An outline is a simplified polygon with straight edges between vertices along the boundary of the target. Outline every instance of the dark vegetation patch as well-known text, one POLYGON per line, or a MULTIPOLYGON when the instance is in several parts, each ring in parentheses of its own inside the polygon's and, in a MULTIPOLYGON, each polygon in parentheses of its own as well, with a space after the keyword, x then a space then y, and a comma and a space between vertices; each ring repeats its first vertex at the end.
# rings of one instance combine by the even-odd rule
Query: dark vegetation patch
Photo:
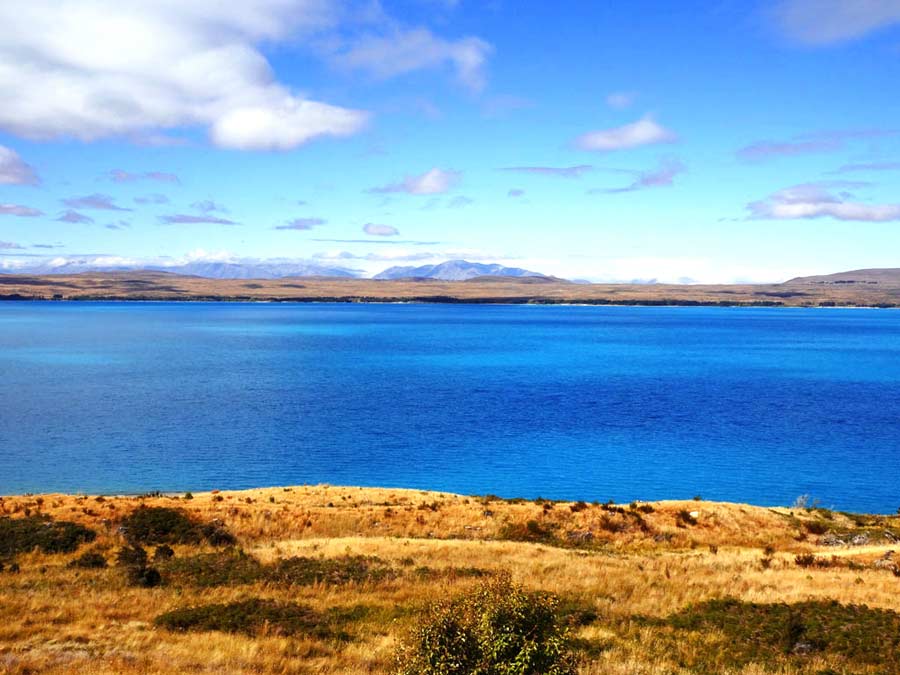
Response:
POLYGON ((219 523, 215 522, 203 524, 193 520, 181 509, 162 507, 151 507, 141 506, 123 519, 121 525, 126 538, 133 543, 158 545, 163 544, 197 544, 204 540, 214 546, 235 545, 236 539, 219 523))
POLYGON ((207 553, 169 559, 161 563, 161 568, 168 583, 187 586, 206 587, 251 584, 263 579, 265 570, 259 561, 239 550, 227 550, 222 552, 207 553))
POLYGON ((705 655, 719 666, 740 667, 751 662, 774 662, 787 656, 798 658, 811 653, 842 657, 855 664, 878 666, 880 672, 900 672, 900 614, 890 610, 870 608, 864 605, 843 605, 835 601, 814 601, 791 604, 761 604, 744 602, 733 599, 721 599, 692 605, 660 622, 679 630, 708 632, 714 630, 723 632, 725 641, 715 653, 705 655))
POLYGON ((303 634, 326 638, 332 633, 324 618, 307 606, 293 603, 283 603, 262 599, 251 599, 226 604, 215 604, 177 609, 161 615, 154 622, 157 626, 173 631, 217 631, 255 635, 261 633, 283 635, 303 634))
POLYGON ((568 629, 559 613, 557 600, 550 595, 525 591, 522 587, 512 584, 508 575, 499 575, 473 591, 447 602, 437 603, 428 609, 397 652, 397 675, 469 675, 477 673, 487 675, 576 675, 577 666, 568 629))
POLYGON ((48 517, 35 515, 22 518, 0 517, 0 558, 10 558, 20 553, 25 553, 38 549, 44 553, 70 553, 76 550, 81 544, 91 542, 97 537, 95 532, 79 524, 66 521, 53 521, 48 517))
POLYGON ((386 561, 374 556, 347 556, 335 558, 294 557, 280 560, 267 570, 266 577, 271 582, 290 585, 312 585, 318 583, 337 585, 349 583, 377 582, 395 577, 396 573, 386 561))
POLYGON ((101 569, 107 567, 107 561, 104 555, 97 551, 88 551, 73 560, 67 565, 70 567, 88 569, 101 569))
POLYGON ((426 566, 415 567, 411 574, 418 580, 456 579, 467 578, 485 578, 495 573, 491 570, 474 567, 456 567, 434 568, 426 566))
POLYGON ((202 587, 245 585, 260 582, 284 585, 304 586, 316 584, 340 585, 351 583, 380 582, 394 577, 398 574, 386 561, 373 556, 345 556, 334 558, 290 557, 266 566, 241 550, 229 550, 166 559, 157 561, 166 583, 185 586, 202 587))
POLYGON ((535 520, 529 520, 525 523, 517 522, 504 524, 500 530, 497 538, 504 540, 558 545, 560 542, 556 535, 552 524, 545 524, 535 520))

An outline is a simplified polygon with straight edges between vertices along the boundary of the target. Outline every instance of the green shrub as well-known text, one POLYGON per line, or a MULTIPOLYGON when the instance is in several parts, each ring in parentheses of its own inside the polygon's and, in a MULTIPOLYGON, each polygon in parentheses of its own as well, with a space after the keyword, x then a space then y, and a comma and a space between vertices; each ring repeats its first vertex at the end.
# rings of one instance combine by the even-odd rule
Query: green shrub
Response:
POLYGON ((146 551, 140 546, 134 544, 121 548, 117 555, 117 565, 125 567, 142 567, 146 566, 148 557, 146 551))
POLYGON ((879 672, 900 672, 900 614, 891 610, 870 608, 864 605, 843 605, 835 601, 813 601, 790 604, 757 604, 728 599, 710 601, 691 606, 668 618, 665 622, 677 629, 701 631, 705 634, 715 631, 723 634, 724 641, 716 652, 706 657, 717 665, 723 657, 732 668, 753 662, 778 662, 786 656, 797 656, 815 652, 841 657, 852 663, 876 666, 879 672))
POLYGON ((250 584, 262 580, 265 568, 255 558, 239 550, 224 551, 170 559, 162 564, 162 570, 170 582, 187 586, 206 587, 250 584))
POLYGON ((262 631, 284 635, 309 634, 325 637, 327 632, 319 615, 306 606, 260 599, 252 599, 226 604, 217 604, 177 609, 158 616, 154 622, 157 626, 174 631, 220 631, 234 633, 256 634, 262 631))
POLYGON ((197 544, 204 540, 215 546, 232 545, 236 543, 235 538, 219 523, 202 524, 193 520, 181 509, 162 507, 153 507, 141 506, 123 519, 121 524, 127 539, 133 543, 158 545, 163 544, 197 544))
POLYGON ((158 570, 152 567, 143 567, 131 566, 126 569, 126 579, 129 585, 150 588, 158 586, 162 584, 162 578, 158 570))
POLYGON ((96 537, 95 532, 79 524, 66 521, 53 521, 49 517, 36 515, 22 518, 0 517, 0 558, 8 558, 37 549, 45 553, 72 553, 83 543, 93 542, 96 537))
POLYGON ((99 569, 107 567, 107 562, 105 556, 99 552, 95 551, 88 551, 83 554, 69 563, 69 567, 89 569, 99 569))
POLYGON ((161 545, 157 546, 154 552, 153 559, 156 562, 164 561, 169 560, 174 557, 174 552, 172 548, 167 545, 161 545))
POLYGON ((512 584, 508 575, 500 575, 474 591, 449 602, 439 603, 430 608, 397 653, 397 675, 575 675, 577 670, 567 630, 558 613, 556 599, 546 594, 525 592, 520 586, 512 584))
POLYGON ((337 558, 294 557, 278 561, 266 572, 267 579, 271 582, 294 585, 312 585, 318 583, 337 585, 349 583, 378 582, 397 575, 387 563, 376 556, 345 556, 337 558))
POLYGON ((822 535, 829 531, 829 525, 822 521, 814 520, 816 521, 808 521, 804 523, 804 527, 808 533, 815 535, 822 535))
POLYGON ((551 544, 557 543, 557 539, 553 530, 550 526, 541 524, 538 520, 530 520, 525 523, 507 523, 501 529, 498 536, 503 540, 551 544))

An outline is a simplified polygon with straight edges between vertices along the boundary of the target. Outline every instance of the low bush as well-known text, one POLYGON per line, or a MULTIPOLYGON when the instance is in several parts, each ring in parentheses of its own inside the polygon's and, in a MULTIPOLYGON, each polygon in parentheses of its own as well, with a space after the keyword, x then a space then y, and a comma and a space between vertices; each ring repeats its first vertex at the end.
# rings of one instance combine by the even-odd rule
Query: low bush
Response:
POLYGON ((162 578, 160 573, 156 568, 131 566, 126 569, 126 579, 129 585, 150 588, 158 586, 162 584, 162 578))
POLYGON ((117 565, 125 567, 145 567, 148 559, 146 551, 140 546, 136 545, 130 545, 120 549, 117 555, 117 565))
POLYGON ((73 552, 82 544, 94 541, 97 533, 77 523, 65 521, 55 521, 45 516, 34 515, 22 518, 0 517, 0 559, 13 557, 17 554, 29 552, 36 549, 48 554, 73 552))
POLYGON ((107 561, 105 557, 102 553, 95 551, 88 551, 71 561, 68 565, 68 567, 90 569, 99 569, 107 567, 107 561))
POLYGON ((204 540, 215 546, 232 545, 237 541, 220 523, 201 524, 193 520, 181 509, 162 507, 153 507, 141 506, 123 519, 121 525, 127 539, 133 543, 158 545, 163 544, 197 544, 204 540))
POLYGON ((328 631, 319 615, 307 606, 290 603, 279 603, 271 600, 257 599, 251 599, 227 604, 215 604, 177 609, 158 616, 154 622, 157 626, 173 631, 219 631, 253 635, 262 632, 284 635, 307 634, 326 638, 328 631))
POLYGON ((698 521, 688 510, 684 509, 679 511, 676 515, 676 525, 680 527, 691 526, 696 525, 698 521))
POLYGON ((829 528, 829 524, 825 522, 817 520, 812 521, 808 521, 804 523, 804 528, 809 534, 816 535, 822 535, 828 532, 829 528))
POLYGON ((558 612, 556 599, 550 595, 526 592, 522 587, 512 584, 508 575, 499 575, 476 590, 451 601, 437 604, 430 608, 397 652, 397 675, 575 675, 577 668, 568 631, 558 612))
POLYGON ((161 564, 163 572, 169 582, 184 586, 206 587, 250 584, 262 580, 264 575, 264 568, 256 559, 239 550, 231 550, 169 559, 161 564))
POLYGON ((720 664, 723 658, 731 668, 754 662, 778 662, 785 657, 816 653, 841 657, 853 664, 863 664, 877 667, 877 672, 900 672, 900 614, 891 610, 870 608, 864 605, 843 605, 835 601, 813 601, 791 604, 761 604, 744 602, 732 599, 710 601, 691 606, 667 619, 668 624, 676 629, 700 631, 707 635, 712 631, 721 632, 724 640, 715 654, 707 654, 709 660, 720 664))
POLYGON ((312 585, 318 583, 337 585, 349 583, 377 582, 396 576, 389 564, 375 556, 348 556, 336 558, 293 557, 278 561, 266 573, 267 579, 275 583, 294 585, 312 585))
POLYGON ((174 552, 172 548, 167 545, 160 545, 154 550, 153 560, 157 562, 169 560, 174 557, 174 552))
POLYGON ((524 523, 507 523, 501 529, 498 536, 503 540, 551 544, 557 543, 557 539, 551 526, 542 524, 536 520, 530 520, 524 523))

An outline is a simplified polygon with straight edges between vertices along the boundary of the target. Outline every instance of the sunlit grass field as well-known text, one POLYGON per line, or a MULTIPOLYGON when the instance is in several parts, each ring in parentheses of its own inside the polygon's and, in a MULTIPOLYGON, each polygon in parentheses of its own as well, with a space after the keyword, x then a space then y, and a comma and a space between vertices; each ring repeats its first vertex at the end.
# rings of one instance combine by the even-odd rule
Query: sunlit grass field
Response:
POLYGON ((899 547, 900 517, 846 515, 802 504, 787 509, 701 501, 616 504, 510 500, 396 489, 307 486, 196 494, 106 497, 53 495, 4 497, 0 502, 0 669, 7 673, 395 673, 397 651, 431 603, 459 596, 504 573, 527 590, 552 593, 581 674, 745 673, 893 673, 900 667, 900 577, 890 551, 899 547), (128 562, 136 547, 147 553, 146 561, 128 562))

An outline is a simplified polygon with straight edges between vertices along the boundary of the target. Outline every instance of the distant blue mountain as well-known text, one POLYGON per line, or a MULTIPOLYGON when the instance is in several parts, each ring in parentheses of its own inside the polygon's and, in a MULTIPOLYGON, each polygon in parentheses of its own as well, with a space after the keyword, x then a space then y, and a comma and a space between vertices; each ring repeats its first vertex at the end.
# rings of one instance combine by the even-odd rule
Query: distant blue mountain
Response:
POLYGON ((547 278, 543 274, 519 268, 507 267, 497 264, 490 264, 474 263, 463 260, 453 260, 434 265, 390 267, 372 278, 385 280, 416 278, 433 279, 447 281, 462 281, 483 276, 516 277, 536 277, 547 278))

